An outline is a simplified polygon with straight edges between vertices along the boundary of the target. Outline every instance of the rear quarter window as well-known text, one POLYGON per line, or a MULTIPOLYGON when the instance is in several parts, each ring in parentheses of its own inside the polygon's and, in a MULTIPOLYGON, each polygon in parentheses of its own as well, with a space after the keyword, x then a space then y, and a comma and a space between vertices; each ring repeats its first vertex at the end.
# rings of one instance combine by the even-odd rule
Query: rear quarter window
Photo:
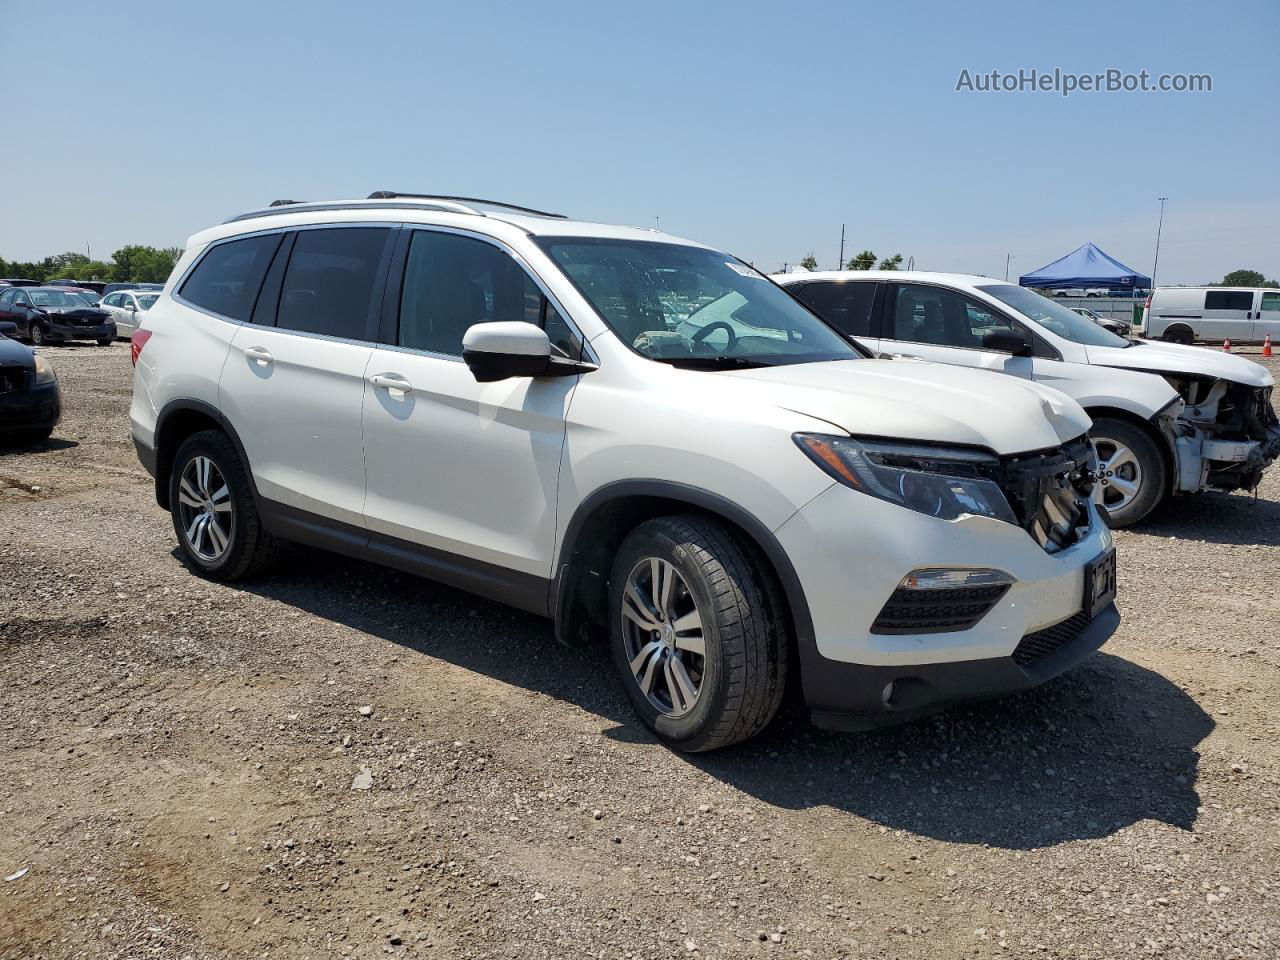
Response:
POLYGON ((179 294, 186 301, 210 312, 239 321, 248 321, 264 277, 281 239, 282 234, 267 234, 219 243, 207 251, 184 282, 179 294))

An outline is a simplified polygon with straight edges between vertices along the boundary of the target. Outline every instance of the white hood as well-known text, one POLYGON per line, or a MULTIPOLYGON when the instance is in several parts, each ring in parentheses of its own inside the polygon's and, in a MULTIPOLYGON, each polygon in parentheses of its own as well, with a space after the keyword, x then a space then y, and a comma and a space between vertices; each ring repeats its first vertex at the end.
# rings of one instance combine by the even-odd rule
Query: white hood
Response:
POLYGON ((1137 345, 1125 348, 1092 346, 1086 347, 1089 364, 1148 371, 1163 374, 1193 374, 1231 381, 1254 387, 1267 387, 1275 382, 1266 368, 1250 360, 1215 349, 1151 341, 1141 341, 1137 345))
POLYGON ((1054 447, 1085 434, 1092 422, 1077 401, 1056 390, 1015 378, 954 366, 907 360, 857 360, 764 367, 728 373, 729 378, 753 381, 752 398, 834 424, 852 434, 981 446, 1004 455, 1054 447))

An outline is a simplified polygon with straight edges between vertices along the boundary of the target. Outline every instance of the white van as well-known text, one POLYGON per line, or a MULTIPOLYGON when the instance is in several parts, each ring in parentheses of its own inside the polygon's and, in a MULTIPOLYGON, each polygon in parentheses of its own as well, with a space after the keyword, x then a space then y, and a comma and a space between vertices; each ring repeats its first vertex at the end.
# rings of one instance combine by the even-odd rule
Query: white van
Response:
POLYGON ((1171 287, 1156 289, 1146 300, 1143 319, 1143 331, 1148 338, 1160 338, 1171 342, 1188 344, 1198 341, 1217 343, 1227 339, 1237 342, 1262 342, 1267 335, 1280 342, 1280 290, 1259 288, 1229 287, 1171 287))

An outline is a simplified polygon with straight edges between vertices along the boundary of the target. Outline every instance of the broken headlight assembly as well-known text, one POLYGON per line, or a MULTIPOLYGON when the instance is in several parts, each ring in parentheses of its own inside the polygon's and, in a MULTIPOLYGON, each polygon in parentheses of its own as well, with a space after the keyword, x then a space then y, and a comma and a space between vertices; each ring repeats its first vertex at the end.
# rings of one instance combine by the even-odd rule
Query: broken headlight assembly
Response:
POLYGON ((995 455, 964 448, 936 448, 923 445, 818 434, 796 434, 793 439, 804 453, 835 480, 857 491, 942 520, 953 520, 965 515, 986 516, 1015 525, 1019 522, 996 479, 1001 463, 995 455))

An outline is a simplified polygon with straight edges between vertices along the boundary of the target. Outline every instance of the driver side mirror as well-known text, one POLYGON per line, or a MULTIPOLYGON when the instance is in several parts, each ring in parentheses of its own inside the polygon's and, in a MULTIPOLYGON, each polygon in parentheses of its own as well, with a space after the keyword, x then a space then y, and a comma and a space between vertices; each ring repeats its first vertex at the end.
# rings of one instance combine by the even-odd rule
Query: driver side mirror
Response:
POLYGON ((478 382, 492 382, 519 377, 569 376, 596 369, 595 365, 552 355, 552 347, 546 332, 534 324, 521 321, 500 321, 476 324, 467 329, 463 337, 463 359, 478 382))
POLYGON ((983 349, 1010 354, 1015 357, 1030 356, 1034 355, 1034 347, 1028 336, 1023 331, 1004 329, 987 332, 982 339, 982 345, 983 349))

